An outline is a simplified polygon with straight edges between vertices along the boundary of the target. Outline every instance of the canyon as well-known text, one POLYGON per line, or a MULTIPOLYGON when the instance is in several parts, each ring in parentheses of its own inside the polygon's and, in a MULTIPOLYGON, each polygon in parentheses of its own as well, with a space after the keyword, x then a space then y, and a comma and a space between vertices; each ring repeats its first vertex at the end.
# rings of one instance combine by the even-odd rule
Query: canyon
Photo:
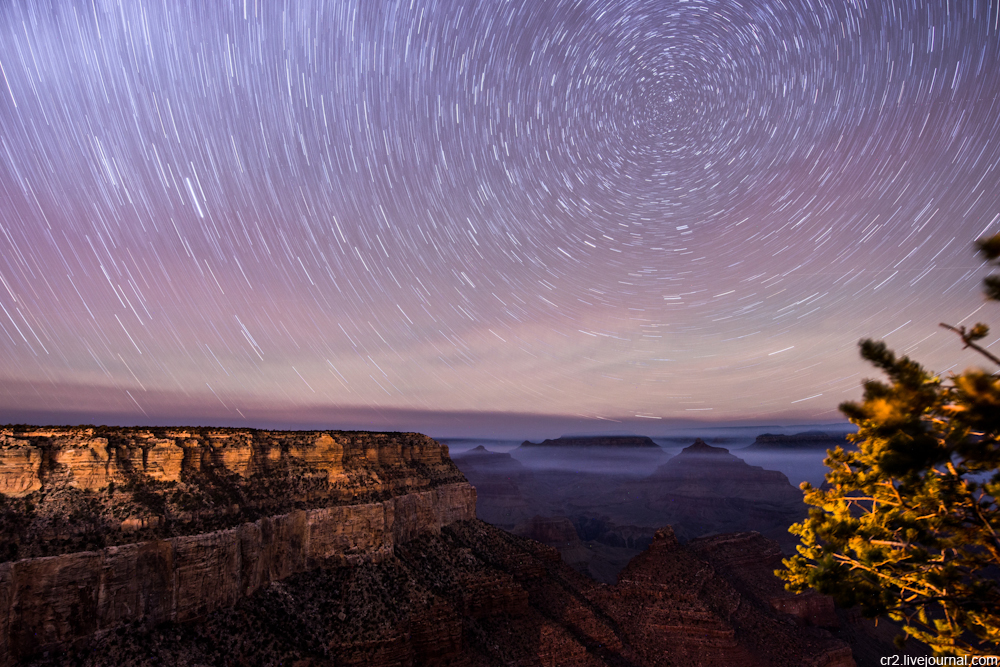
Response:
POLYGON ((657 528, 670 524, 681 542, 716 533, 757 531, 778 542, 787 555, 793 552, 796 538, 788 533, 787 526, 807 516, 801 493, 783 473, 748 464, 725 448, 710 445, 699 439, 678 451, 667 452, 647 438, 605 437, 597 439, 567 438, 546 441, 547 445, 524 445, 507 453, 491 452, 482 446, 453 456, 457 465, 478 490, 477 516, 502 528, 556 547, 568 563, 597 580, 613 585, 619 572, 649 544, 657 528))
MULTIPOLYGON (((771 573, 780 565, 781 547, 757 531, 680 540, 673 529, 662 526, 651 535, 634 527, 527 517, 520 531, 586 551, 578 535, 583 530, 638 554, 607 584, 575 571, 556 548, 476 519, 477 493, 449 457, 447 448, 420 434, 192 428, 166 429, 5 427, 0 432, 0 538, 7 554, 0 566, 0 665, 260 664, 413 666, 420 665, 808 665, 832 667, 869 663, 854 658, 893 650, 889 641, 817 594, 791 595, 771 573)), ((504 456, 487 458, 517 476, 520 468, 504 456)))

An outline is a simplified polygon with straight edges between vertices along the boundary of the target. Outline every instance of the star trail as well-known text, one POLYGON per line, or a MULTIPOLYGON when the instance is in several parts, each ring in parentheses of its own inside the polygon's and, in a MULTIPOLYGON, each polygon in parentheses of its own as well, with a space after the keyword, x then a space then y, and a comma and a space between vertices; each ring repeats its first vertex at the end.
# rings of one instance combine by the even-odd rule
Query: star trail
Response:
POLYGON ((874 374, 856 355, 858 338, 880 337, 941 373, 979 363, 940 323, 1000 322, 978 290, 984 271, 971 242, 1000 228, 1000 0, 482 0, 220 2, 73 0, 57 3, 14 0, 0 7, 0 413, 4 421, 343 425, 337 414, 380 428, 413 428, 402 415, 510 413, 641 424, 674 420, 838 420, 837 403, 859 397, 861 379, 874 374))

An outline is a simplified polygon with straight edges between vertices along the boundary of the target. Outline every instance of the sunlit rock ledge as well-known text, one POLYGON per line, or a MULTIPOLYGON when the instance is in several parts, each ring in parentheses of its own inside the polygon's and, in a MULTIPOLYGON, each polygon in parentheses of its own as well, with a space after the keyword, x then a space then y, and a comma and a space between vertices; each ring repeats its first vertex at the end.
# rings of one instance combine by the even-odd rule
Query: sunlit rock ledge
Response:
POLYGON ((0 427, 0 561, 98 549, 114 545, 209 532, 299 510, 372 503, 467 481, 448 456, 448 448, 421 434, 320 431, 274 431, 212 428, 0 427))
POLYGON ((448 457, 448 448, 419 433, 285 432, 232 429, 7 427, 0 430, 0 626, 0 666, 48 647, 58 651, 139 619, 152 623, 189 621, 230 605, 272 582, 313 568, 376 561, 391 556, 395 547, 422 535, 439 533, 443 526, 475 518, 475 492, 448 457))

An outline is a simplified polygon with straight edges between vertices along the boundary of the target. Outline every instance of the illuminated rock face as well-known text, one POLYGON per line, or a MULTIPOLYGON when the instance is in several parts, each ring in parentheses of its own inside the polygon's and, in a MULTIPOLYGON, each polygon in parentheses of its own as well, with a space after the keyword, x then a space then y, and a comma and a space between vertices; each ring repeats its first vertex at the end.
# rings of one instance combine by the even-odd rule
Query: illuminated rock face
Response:
POLYGON ((84 551, 145 540, 217 530, 296 510, 376 502, 466 480, 447 455, 447 448, 420 434, 386 434, 355 432, 285 432, 239 429, 71 428, 40 430, 0 429, 0 495, 8 520, 0 523, 0 561, 84 551))
POLYGON ((331 484, 345 482, 344 475, 354 466, 405 468, 413 464, 440 465, 447 460, 447 450, 429 438, 416 434, 395 434, 316 432, 274 432, 232 429, 110 429, 76 428, 18 431, 8 428, 0 433, 0 494, 20 497, 39 490, 48 475, 62 476, 67 486, 94 491, 106 488, 110 482, 120 482, 137 473, 159 482, 182 482, 183 472, 196 472, 206 465, 246 478, 256 473, 267 473, 284 463, 301 466, 313 473, 323 473, 331 484))
POLYGON ((0 524, 0 560, 51 555, 182 534, 206 532, 300 509, 378 502, 466 480, 448 456, 447 448, 420 434, 317 431, 302 432, 232 429, 99 428, 0 429, 0 490, 15 521, 0 524))
POLYGON ((2 444, 0 444, 0 493, 16 496, 22 496, 38 490, 41 486, 39 474, 43 452, 38 448, 14 439, 2 436, 2 444))
POLYGON ((0 489, 9 519, 0 529, 0 666, 44 650, 60 650, 136 620, 185 622, 229 606, 272 582, 321 566, 343 566, 387 558, 399 544, 475 516, 475 492, 448 457, 447 448, 422 435, 345 432, 279 432, 242 429, 130 429, 119 428, 9 429, 0 431, 0 489))

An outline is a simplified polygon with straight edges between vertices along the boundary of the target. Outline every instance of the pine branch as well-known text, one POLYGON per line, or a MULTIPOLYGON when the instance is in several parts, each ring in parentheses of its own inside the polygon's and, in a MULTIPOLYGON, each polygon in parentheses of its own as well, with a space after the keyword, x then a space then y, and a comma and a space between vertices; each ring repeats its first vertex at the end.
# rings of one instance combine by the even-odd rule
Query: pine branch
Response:
POLYGON ((994 355, 974 342, 970 332, 963 326, 957 327, 944 323, 940 323, 940 326, 954 332, 960 336, 964 344, 965 348, 972 348, 988 358, 995 364, 1000 365, 1000 358, 994 355))

